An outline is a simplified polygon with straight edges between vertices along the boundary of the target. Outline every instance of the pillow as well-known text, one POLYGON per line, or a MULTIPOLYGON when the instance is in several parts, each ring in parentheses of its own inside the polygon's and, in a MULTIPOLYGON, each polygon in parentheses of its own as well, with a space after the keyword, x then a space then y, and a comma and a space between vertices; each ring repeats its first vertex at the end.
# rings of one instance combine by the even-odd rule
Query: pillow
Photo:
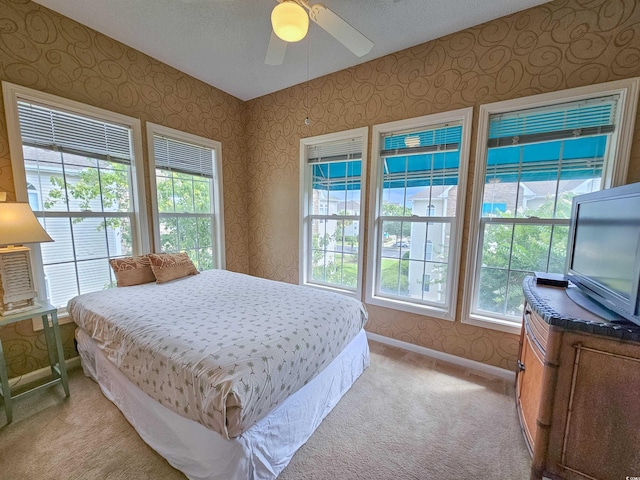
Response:
POLYGON ((156 281, 148 255, 111 259, 110 258, 109 262, 115 274, 118 287, 124 287, 148 283, 156 281))
POLYGON ((192 275, 200 274, 186 253, 166 254, 157 254, 153 253, 149 255, 152 271, 155 276, 157 283, 162 283, 192 275))

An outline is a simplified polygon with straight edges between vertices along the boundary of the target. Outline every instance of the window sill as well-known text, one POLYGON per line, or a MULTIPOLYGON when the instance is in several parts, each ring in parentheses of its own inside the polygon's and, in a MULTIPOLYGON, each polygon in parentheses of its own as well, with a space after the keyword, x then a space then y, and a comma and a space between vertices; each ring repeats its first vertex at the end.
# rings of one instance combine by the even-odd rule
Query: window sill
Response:
POLYGON ((450 321, 454 321, 455 312, 452 312, 445 307, 437 307, 428 305, 416 304, 405 301, 376 296, 367 296, 366 303, 373 305, 406 312, 450 321))
POLYGON ((496 330, 516 335, 520 335, 521 329, 521 322, 517 322, 500 319, 474 314, 469 316, 469 318, 463 318, 462 323, 476 326, 488 329, 496 330))
POLYGON ((360 294, 356 291, 352 291, 324 285, 303 282, 299 285, 325 291, 333 292, 355 298, 361 300, 360 294))

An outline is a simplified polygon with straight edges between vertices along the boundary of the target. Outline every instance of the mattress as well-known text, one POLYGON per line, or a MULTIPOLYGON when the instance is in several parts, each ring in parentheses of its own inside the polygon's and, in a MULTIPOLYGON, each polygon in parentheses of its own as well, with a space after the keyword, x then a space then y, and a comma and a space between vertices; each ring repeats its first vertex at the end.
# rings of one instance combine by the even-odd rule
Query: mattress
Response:
POLYGON ((122 374, 120 370, 107 358, 103 350, 79 327, 76 333, 84 373, 98 382, 103 392, 122 412, 144 441, 192 480, 273 480, 286 466, 296 451, 309 437, 369 364, 369 351, 365 331, 361 331, 324 370, 306 385, 293 394, 274 410, 238 437, 228 439, 196 422, 185 418, 161 405, 143 392, 122 374))
POLYGON ((75 323, 92 338, 108 359, 134 384, 146 394, 170 410, 217 432, 225 438, 237 437, 268 414, 322 371, 362 329, 368 317, 361 302, 346 296, 221 270, 211 270, 165 284, 148 284, 107 290, 81 295, 69 301, 68 311, 75 323))

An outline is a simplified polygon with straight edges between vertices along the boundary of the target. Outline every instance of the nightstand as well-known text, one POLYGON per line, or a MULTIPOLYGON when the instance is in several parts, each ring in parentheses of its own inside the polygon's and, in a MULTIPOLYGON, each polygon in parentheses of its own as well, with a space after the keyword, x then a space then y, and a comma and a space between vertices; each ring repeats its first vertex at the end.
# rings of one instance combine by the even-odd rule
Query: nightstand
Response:
POLYGON ((8 375, 2 347, 2 343, 0 338, 0 371, 1 395, 4 400, 4 405, 8 424, 12 421, 12 404, 13 400, 36 391, 56 384, 61 383, 67 398, 70 395, 61 337, 58 321, 56 308, 47 303, 38 308, 15 314, 0 317, 0 327, 32 318, 40 315, 43 323, 44 332, 52 375, 52 379, 17 395, 12 396, 8 380, 8 375))

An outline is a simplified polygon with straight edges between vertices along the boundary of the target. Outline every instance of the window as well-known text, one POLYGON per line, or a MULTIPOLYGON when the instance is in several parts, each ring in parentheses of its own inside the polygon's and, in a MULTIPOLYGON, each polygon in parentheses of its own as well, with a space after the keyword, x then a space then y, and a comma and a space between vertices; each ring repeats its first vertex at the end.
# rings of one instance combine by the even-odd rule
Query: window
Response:
POLYGON ((498 103, 481 107, 474 205, 470 238, 478 241, 471 242, 467 275, 467 314, 463 321, 515 332, 519 331, 524 301, 521 287, 524 277, 536 271, 564 273, 572 197, 625 182, 629 148, 623 135, 627 115, 634 115, 628 108, 638 102, 629 99, 628 81, 624 81, 498 103))
POLYGON ((424 274, 423 277, 422 284, 422 288, 423 292, 427 293, 430 291, 430 287, 431 277, 429 274, 424 274))
POLYGON ((425 255, 425 259, 428 261, 433 260, 433 243, 431 240, 427 240, 426 244, 425 255))
POLYGON ((301 167, 301 209, 300 261, 301 269, 300 283, 320 288, 325 288, 361 297, 362 261, 361 248, 363 244, 362 231, 360 227, 363 197, 365 189, 363 173, 365 169, 363 158, 366 158, 367 128, 362 128, 339 133, 302 139, 300 145, 301 167))
POLYGON ((150 152, 151 187, 156 193, 153 200, 153 207, 156 250, 167 253, 186 252, 199 270, 218 268, 224 268, 224 248, 221 167, 221 143, 158 125, 147 123, 147 129, 150 152))
POLYGON ((28 202, 30 207, 33 211, 38 211, 42 210, 40 203, 40 198, 38 193, 35 187, 31 183, 27 183, 28 202))
POLYGON ((463 214, 472 108, 375 126, 373 138, 374 153, 372 168, 376 181, 376 188, 372 190, 372 211, 369 244, 373 246, 368 271, 367 302, 378 305, 450 320, 455 319, 455 312, 463 214))
POLYGON ((37 217, 54 242, 33 247, 36 258, 35 267, 40 297, 46 296, 55 307, 64 308, 69 300, 76 295, 112 287, 115 283, 108 259, 140 253, 148 249, 148 240, 137 226, 147 224, 139 202, 141 197, 135 175, 136 162, 140 161, 140 126, 137 120, 4 82, 3 88, 17 196, 20 201, 28 201, 37 217))

